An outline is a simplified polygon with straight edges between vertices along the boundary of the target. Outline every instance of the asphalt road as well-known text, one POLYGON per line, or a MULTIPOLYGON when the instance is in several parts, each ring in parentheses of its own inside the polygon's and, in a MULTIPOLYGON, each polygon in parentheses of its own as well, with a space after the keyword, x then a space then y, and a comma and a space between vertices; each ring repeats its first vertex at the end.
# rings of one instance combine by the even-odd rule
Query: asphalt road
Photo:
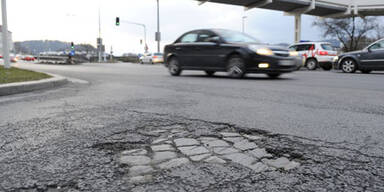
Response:
MULTIPOLYGON (((64 66, 29 64, 17 64, 25 68, 58 74, 71 78, 71 83, 58 89, 48 90, 4 97, 0 97, 0 125, 3 129, 13 127, 9 125, 28 126, 31 121, 35 127, 40 126, 36 119, 47 119, 55 117, 59 114, 65 114, 63 118, 67 121, 71 121, 71 113, 92 108, 104 108, 120 117, 126 110, 159 115, 164 114, 171 117, 200 120, 207 122, 227 123, 239 127, 245 127, 249 130, 261 130, 286 136, 338 145, 352 146, 362 154, 372 157, 383 158, 384 144, 384 73, 362 74, 344 74, 339 72, 313 71, 300 71, 295 73, 283 75, 281 79, 272 80, 263 75, 249 75, 244 79, 231 79, 226 77, 224 73, 220 73, 213 77, 207 77, 201 72, 185 72, 179 77, 171 77, 163 66, 142 65, 125 63, 113 64, 87 64, 71 66, 64 66)), ((93 119, 102 124, 106 122, 113 123, 113 114, 95 113, 83 113, 84 119, 91 115, 93 119)), ((15 145, 20 146, 28 141, 15 145)))
MULTIPOLYGON (((384 73, 368 74, 346 74, 335 72, 315 71, 317 72, 303 71, 284 75, 281 79, 275 80, 268 79, 263 75, 248 75, 246 79, 238 80, 227 78, 224 73, 214 77, 207 77, 201 72, 185 72, 179 77, 171 77, 163 66, 140 65, 134 64, 87 64, 75 66, 29 65, 23 64, 24 67, 53 73, 90 82, 90 85, 85 85, 74 94, 59 90, 52 91, 62 100, 48 99, 25 104, 25 100, 36 94, 26 94, 22 96, 12 96, 1 98, 0 102, 8 99, 15 100, 10 104, 1 104, 8 110, 1 110, 0 116, 3 122, 13 122, 8 120, 20 115, 20 110, 27 111, 52 103, 57 106, 64 105, 63 100, 75 106, 92 106, 114 104, 122 104, 129 105, 132 110, 176 115, 189 118, 228 123, 269 131, 276 133, 293 135, 332 142, 348 142, 362 145, 369 151, 382 153, 384 148, 384 84, 384 73)), ((28 115, 23 114, 22 119, 26 119, 38 115, 33 112, 28 115)), ((43 97, 48 92, 42 92, 43 97)))

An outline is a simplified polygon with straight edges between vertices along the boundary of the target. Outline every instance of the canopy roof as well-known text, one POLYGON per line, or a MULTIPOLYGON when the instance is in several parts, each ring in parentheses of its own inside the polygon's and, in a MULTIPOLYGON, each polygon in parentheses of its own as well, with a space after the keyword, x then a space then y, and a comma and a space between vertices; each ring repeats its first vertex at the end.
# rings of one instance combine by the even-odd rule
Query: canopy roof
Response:
POLYGON ((201 4, 208 2, 234 5, 243 6, 246 10, 254 8, 260 8, 280 11, 284 11, 288 14, 306 14, 315 16, 326 17, 348 17, 353 15, 366 16, 377 16, 384 15, 384 0, 197 0, 201 4))

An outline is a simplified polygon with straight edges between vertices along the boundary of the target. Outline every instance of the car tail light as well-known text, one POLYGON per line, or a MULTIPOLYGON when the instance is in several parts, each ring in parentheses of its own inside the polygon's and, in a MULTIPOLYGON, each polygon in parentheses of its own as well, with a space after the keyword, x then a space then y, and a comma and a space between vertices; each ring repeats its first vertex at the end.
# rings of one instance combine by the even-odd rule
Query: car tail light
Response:
POLYGON ((324 55, 322 56, 328 55, 328 52, 326 51, 319 51, 319 55, 324 55))
POLYGON ((158 58, 158 56, 153 56, 153 58, 158 58))

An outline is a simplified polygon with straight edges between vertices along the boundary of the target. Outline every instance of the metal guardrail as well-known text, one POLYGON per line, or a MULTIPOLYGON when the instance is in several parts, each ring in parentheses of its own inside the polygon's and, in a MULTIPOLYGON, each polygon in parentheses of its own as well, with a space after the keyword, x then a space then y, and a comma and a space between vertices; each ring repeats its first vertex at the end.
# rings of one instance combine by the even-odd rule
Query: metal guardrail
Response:
POLYGON ((82 63, 87 61, 82 58, 74 57, 70 58, 67 56, 39 56, 38 59, 38 63, 47 64, 60 64, 64 65, 65 64, 77 64, 82 63))

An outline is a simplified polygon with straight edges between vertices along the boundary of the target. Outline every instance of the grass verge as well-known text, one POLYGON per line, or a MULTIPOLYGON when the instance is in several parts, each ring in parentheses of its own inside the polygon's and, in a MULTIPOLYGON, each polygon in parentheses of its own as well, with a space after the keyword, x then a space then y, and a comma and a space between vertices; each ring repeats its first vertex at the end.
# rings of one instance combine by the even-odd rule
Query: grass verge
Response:
POLYGON ((0 66, 0 84, 12 83, 19 82, 32 81, 44 79, 52 77, 46 74, 32 71, 16 68, 13 67, 9 69, 6 69, 2 66, 0 66))

